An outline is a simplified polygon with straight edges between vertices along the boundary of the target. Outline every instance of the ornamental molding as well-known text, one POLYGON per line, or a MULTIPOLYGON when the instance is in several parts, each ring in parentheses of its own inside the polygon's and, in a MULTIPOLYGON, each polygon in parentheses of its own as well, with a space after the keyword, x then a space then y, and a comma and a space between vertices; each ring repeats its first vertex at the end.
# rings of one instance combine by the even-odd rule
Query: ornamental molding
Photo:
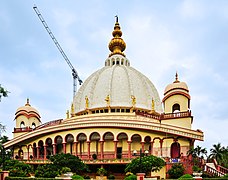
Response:
POLYGON ((113 128, 143 130, 154 132, 160 132, 168 134, 177 135, 175 136, 185 137, 198 140, 203 140, 203 132, 201 132, 189 129, 171 125, 165 124, 160 123, 159 120, 143 117, 139 117, 134 115, 134 114, 126 116, 122 115, 115 115, 110 115, 100 116, 96 115, 89 117, 88 116, 82 117, 75 117, 68 120, 64 120, 59 124, 47 126, 39 129, 36 129, 30 132, 20 135, 9 141, 4 144, 4 147, 7 148, 24 141, 37 136, 48 134, 56 132, 71 130, 75 129, 92 128, 113 128))

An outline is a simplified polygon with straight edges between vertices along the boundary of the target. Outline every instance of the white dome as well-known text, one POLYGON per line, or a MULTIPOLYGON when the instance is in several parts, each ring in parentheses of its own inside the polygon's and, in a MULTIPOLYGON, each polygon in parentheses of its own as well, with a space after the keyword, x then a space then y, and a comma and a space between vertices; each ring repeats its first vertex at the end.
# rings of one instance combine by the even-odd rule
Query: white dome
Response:
POLYGON ((128 59, 121 55, 113 55, 106 60, 104 67, 90 75, 80 88, 74 98, 74 103, 75 113, 86 110, 86 102, 85 98, 88 97, 88 109, 92 109, 96 108, 107 107, 107 103, 105 99, 109 94, 110 100, 110 107, 132 107, 132 95, 136 98, 135 108, 139 108, 151 110, 153 98, 155 105, 155 109, 158 113, 162 111, 161 103, 158 92, 154 86, 149 79, 138 71, 131 67, 128 59))

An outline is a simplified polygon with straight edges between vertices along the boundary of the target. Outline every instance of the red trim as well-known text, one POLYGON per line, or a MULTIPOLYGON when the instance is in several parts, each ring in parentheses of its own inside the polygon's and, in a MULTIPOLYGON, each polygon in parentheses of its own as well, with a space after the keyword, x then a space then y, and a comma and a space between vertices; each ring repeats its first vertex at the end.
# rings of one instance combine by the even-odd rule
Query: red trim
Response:
POLYGON ((170 97, 174 95, 182 95, 189 99, 190 101, 191 98, 189 94, 181 91, 176 91, 174 92, 173 92, 165 96, 162 101, 163 102, 170 97))

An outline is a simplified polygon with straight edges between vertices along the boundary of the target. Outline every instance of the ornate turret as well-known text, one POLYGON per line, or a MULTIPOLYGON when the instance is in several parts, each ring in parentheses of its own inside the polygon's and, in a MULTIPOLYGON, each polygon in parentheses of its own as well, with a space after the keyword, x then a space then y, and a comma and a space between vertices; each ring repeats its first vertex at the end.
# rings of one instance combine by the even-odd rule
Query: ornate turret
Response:
POLYGON ((165 113, 172 113, 176 111, 181 111, 179 112, 188 111, 189 108, 190 110, 190 99, 189 90, 187 84, 184 82, 179 81, 178 77, 178 73, 176 73, 174 82, 166 86, 164 93, 164 96, 163 101, 165 113))
POLYGON ((114 31, 112 33, 113 37, 109 44, 109 49, 111 52, 109 55, 109 57, 113 55, 118 54, 123 55, 125 58, 125 54, 123 52, 126 48, 126 44, 122 38, 121 39, 122 33, 123 32, 119 29, 121 29, 118 21, 118 16, 116 16, 116 22, 114 27, 114 31))

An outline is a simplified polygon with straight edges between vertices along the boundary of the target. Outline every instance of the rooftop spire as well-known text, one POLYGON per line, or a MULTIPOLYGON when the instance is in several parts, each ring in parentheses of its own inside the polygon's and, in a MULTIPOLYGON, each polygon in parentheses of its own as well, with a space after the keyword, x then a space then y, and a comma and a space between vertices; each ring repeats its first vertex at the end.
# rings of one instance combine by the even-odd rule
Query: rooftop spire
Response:
POLYGON ((178 79, 178 75, 177 71, 175 75, 175 79, 174 83, 179 83, 180 81, 178 79))
POLYGON ((25 106, 31 106, 29 102, 29 98, 27 98, 27 102, 26 102, 25 106))
POLYGON ((118 21, 118 17, 116 14, 115 18, 116 16, 116 22, 114 27, 114 31, 112 33, 113 37, 109 44, 109 49, 111 52, 109 55, 109 57, 113 55, 118 54, 123 55, 125 58, 125 54, 123 53, 124 49, 125 51, 126 45, 124 41, 121 37, 122 35, 122 31, 119 29, 121 29, 118 21))

